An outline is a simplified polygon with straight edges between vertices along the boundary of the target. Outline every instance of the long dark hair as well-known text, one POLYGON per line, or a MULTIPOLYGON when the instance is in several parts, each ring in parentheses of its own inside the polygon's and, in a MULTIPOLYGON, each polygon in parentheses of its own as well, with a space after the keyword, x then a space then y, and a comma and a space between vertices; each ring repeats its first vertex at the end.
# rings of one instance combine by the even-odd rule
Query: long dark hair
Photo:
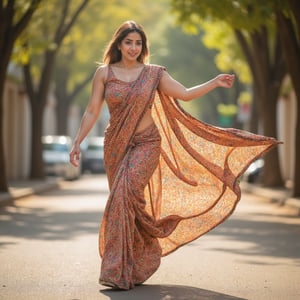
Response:
POLYGON ((129 33, 136 32, 140 34, 142 41, 142 49, 141 53, 137 59, 138 62, 143 63, 147 60, 149 53, 147 42, 147 38, 142 26, 138 24, 134 21, 126 21, 118 28, 114 34, 112 39, 109 44, 104 54, 103 61, 106 64, 112 64, 117 62, 121 60, 121 52, 118 48, 122 41, 129 33))

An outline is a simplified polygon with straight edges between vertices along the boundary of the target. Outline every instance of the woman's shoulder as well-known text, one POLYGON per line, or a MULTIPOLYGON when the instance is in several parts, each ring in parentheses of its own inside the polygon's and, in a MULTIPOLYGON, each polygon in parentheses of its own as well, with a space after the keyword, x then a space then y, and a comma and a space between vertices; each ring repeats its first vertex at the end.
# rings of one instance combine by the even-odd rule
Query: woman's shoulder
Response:
POLYGON ((149 71, 149 75, 153 77, 154 78, 158 77, 157 76, 161 77, 166 69, 165 67, 160 65, 154 64, 150 64, 148 65, 149 71))
POLYGON ((104 84, 106 81, 108 76, 109 66, 110 65, 101 64, 103 65, 98 66, 98 67, 95 72, 94 78, 98 79, 96 80, 101 80, 104 84))
POLYGON ((153 70, 158 70, 163 69, 161 70, 165 70, 167 69, 163 66, 155 64, 148 64, 149 68, 153 70))

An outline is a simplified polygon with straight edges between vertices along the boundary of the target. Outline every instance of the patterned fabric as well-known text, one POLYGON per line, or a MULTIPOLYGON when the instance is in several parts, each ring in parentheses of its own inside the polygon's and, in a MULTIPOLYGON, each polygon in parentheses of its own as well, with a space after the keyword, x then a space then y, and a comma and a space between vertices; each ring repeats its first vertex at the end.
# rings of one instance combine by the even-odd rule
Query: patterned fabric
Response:
POLYGON ((241 195, 238 179, 253 161, 278 144, 276 140, 239 130, 217 128, 196 120, 182 109, 177 101, 156 90, 164 68, 153 65, 146 65, 136 80, 131 82, 122 81, 116 78, 110 66, 105 89, 105 97, 111 116, 109 125, 105 133, 104 158, 110 189, 110 194, 105 210, 100 231, 99 249, 102 260, 100 280, 112 283, 123 289, 129 289, 149 278, 159 266, 161 257, 172 252, 182 245, 192 241, 224 221, 233 211, 241 195), (137 127, 147 108, 152 107, 152 113, 155 123, 141 132, 136 133, 137 127))

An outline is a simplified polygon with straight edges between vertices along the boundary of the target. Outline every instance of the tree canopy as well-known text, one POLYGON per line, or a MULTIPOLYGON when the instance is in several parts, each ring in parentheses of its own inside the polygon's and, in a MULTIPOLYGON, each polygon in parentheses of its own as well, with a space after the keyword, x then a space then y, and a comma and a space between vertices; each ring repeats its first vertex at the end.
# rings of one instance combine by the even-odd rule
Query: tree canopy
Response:
MULTIPOLYGON (((221 21, 226 23, 232 30, 248 65, 251 72, 253 83, 253 112, 252 116, 257 117, 262 121, 263 134, 277 138, 277 119, 276 104, 279 97, 281 83, 286 73, 285 66, 282 55, 281 46, 276 29, 275 21, 275 16, 271 0, 266 0, 263 3, 257 0, 227 0, 223 1, 213 0, 200 1, 192 0, 188 1, 178 0, 172 0, 173 9, 180 23, 191 30, 204 20, 221 21)), ((278 149, 277 148, 265 157, 264 178, 263 176, 264 184, 270 186, 282 186, 283 182, 279 165, 278 149)), ((252 127, 252 131, 256 132, 258 127, 258 118, 253 118, 252 127)))

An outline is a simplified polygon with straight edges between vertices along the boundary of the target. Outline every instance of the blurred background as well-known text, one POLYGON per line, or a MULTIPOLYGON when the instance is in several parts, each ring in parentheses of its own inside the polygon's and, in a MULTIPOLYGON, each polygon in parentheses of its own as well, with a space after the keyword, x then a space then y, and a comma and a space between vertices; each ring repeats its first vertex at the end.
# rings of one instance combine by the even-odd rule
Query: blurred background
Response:
POLYGON ((44 179, 48 174, 58 174, 68 179, 79 179, 81 172, 103 172, 103 134, 109 120, 108 109, 104 107, 98 122, 82 145, 81 167, 74 171, 68 162, 68 153, 79 126, 82 115, 89 100, 93 75, 102 58, 104 50, 117 27, 126 20, 135 20, 143 26, 148 36, 150 48, 150 63, 164 65, 172 77, 188 87, 204 82, 224 72, 237 74, 233 89, 217 89, 199 99, 182 104, 189 113, 200 120, 217 126, 238 128, 276 138, 284 143, 269 153, 251 172, 250 181, 260 180, 261 185, 272 187, 287 187, 294 196, 300 197, 300 123, 299 118, 300 102, 300 6, 297 0, 276 1, 240 0, 221 1, 217 0, 155 0, 128 1, 118 0, 0 0, 0 8, 0 192, 6 192, 12 180, 44 179))

